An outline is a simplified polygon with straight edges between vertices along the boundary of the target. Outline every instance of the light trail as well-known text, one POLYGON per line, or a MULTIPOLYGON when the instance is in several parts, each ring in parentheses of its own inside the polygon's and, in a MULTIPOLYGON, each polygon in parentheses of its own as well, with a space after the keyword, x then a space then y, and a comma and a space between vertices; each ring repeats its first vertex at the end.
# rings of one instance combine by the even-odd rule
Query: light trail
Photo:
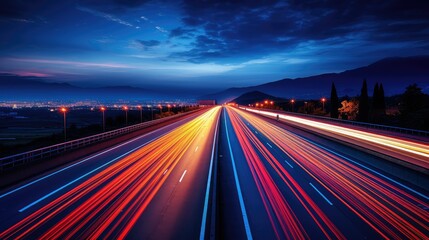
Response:
POLYGON ((147 207, 189 148, 199 136, 204 124, 215 126, 217 121, 215 117, 219 112, 221 107, 215 107, 192 120, 184 124, 167 134, 151 142, 110 165, 101 171, 93 175, 86 180, 29 215, 0 234, 0 239, 38 238, 43 239, 100 239, 113 238, 122 239, 126 237, 147 207))
POLYGON ((388 239, 422 239, 427 238, 429 231, 428 223, 429 213, 423 209, 428 207, 428 203, 405 190, 395 182, 387 181, 368 169, 361 166, 314 144, 296 135, 247 112, 235 109, 229 110, 249 122, 262 134, 286 154, 296 164, 329 192, 339 201, 382 237, 388 239))
POLYGON ((321 231, 327 238, 346 239, 343 235, 326 215, 297 182, 282 166, 266 147, 241 119, 237 111, 227 107, 227 111, 241 147, 243 150, 245 157, 271 223, 274 231, 278 239, 286 238, 287 239, 309 239, 308 233, 302 222, 288 202, 285 198, 264 164, 258 153, 259 152, 280 177, 321 231), (279 232, 276 225, 280 226, 282 232, 279 232))
POLYGON ((316 120, 310 120, 302 117, 298 117, 286 114, 282 114, 261 110, 257 110, 249 108, 246 108, 247 111, 253 112, 268 116, 275 117, 279 114, 279 118, 285 120, 289 123, 309 129, 334 138, 370 149, 402 160, 426 169, 429 169, 429 145, 424 143, 420 143, 412 141, 359 130, 344 127, 333 124, 321 122, 316 120))

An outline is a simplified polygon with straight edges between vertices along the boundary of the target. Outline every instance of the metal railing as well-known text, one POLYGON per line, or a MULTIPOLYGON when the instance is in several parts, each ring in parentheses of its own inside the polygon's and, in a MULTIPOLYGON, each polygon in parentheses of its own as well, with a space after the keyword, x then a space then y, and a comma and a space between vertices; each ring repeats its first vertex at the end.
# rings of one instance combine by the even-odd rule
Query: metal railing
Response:
POLYGON ((106 132, 82 138, 66 142, 45 147, 30 151, 9 156, 0 158, 0 173, 6 170, 9 170, 22 165, 38 160, 54 156, 64 152, 84 147, 89 145, 116 137, 158 124, 165 122, 183 115, 192 113, 198 111, 198 109, 196 110, 184 113, 180 113, 175 115, 159 119, 141 123, 106 132))
POLYGON ((337 119, 326 117, 307 114, 298 113, 269 109, 262 109, 254 108, 243 106, 238 107, 242 109, 247 109, 247 108, 255 110, 260 110, 278 113, 281 114, 285 114, 303 117, 327 121, 334 122, 362 127, 370 129, 375 129, 393 132, 412 135, 417 136, 429 137, 429 131, 420 130, 391 126, 376 124, 361 122, 353 121, 349 120, 337 119))

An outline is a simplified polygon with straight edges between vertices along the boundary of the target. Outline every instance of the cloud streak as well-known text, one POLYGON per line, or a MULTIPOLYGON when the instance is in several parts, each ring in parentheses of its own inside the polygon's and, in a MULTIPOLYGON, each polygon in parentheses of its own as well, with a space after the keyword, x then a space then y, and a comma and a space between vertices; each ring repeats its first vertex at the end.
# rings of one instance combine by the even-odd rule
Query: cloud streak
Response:
POLYGON ((74 61, 54 60, 42 59, 22 58, 9 58, 5 60, 20 62, 34 63, 45 64, 66 65, 78 67, 90 67, 109 68, 130 69, 135 67, 131 66, 122 64, 112 63, 102 63, 84 62, 74 61))
POLYGON ((128 22, 114 16, 113 15, 102 12, 84 7, 79 6, 75 8, 81 11, 89 13, 95 16, 104 18, 110 21, 112 21, 120 24, 126 26, 130 27, 134 27, 134 25, 128 22))

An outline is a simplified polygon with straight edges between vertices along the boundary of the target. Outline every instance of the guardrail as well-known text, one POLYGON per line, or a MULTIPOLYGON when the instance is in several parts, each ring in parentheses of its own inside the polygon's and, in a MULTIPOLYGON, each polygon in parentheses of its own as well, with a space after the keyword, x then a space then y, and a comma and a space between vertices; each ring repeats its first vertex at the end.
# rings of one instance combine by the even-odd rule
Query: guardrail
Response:
POLYGON ((67 151, 79 148, 119 136, 127 134, 135 131, 141 129, 167 121, 176 118, 185 114, 190 114, 199 110, 195 110, 190 112, 177 114, 172 116, 137 124, 106 132, 82 138, 58 144, 22 153, 0 158, 0 173, 6 170, 9 170, 22 165, 38 160, 54 156, 67 151))
POLYGON ((378 124, 374 124, 362 122, 353 121, 349 120, 337 119, 326 117, 299 113, 283 111, 270 109, 262 109, 254 108, 243 106, 239 106, 239 108, 244 109, 248 109, 246 108, 257 110, 261 110, 273 112, 282 114, 286 114, 308 118, 323 120, 333 122, 363 127, 371 129, 375 129, 393 132, 412 135, 416 136, 420 136, 429 137, 429 131, 418 130, 414 129, 404 128, 399 127, 382 125, 378 124))

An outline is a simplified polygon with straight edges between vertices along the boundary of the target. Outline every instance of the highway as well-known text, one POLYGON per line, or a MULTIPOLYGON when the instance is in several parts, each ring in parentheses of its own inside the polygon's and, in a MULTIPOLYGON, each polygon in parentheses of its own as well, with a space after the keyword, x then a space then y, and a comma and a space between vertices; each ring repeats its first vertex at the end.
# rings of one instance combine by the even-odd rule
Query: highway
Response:
MULTIPOLYGON (((0 191, 0 239, 209 239, 215 233, 215 239, 429 239, 429 177, 425 174, 385 160, 373 154, 332 139, 352 141, 424 168, 427 161, 428 144, 341 128, 332 130, 330 126, 297 118, 289 124, 269 118, 238 108, 217 106, 190 116, 175 123, 93 154, 4 190, 0 191)), ((285 115, 280 118, 288 122, 290 117, 285 115)), ((275 114, 265 110, 264 115, 275 114)))
POLYGON ((166 239, 170 238, 195 239, 205 236, 209 205, 210 178, 215 154, 218 120, 221 108, 215 107, 177 122, 85 158, 77 159, 74 163, 29 180, 26 182, 0 192, 0 239, 124 239, 166 239))
POLYGON ((429 235, 429 198, 428 192, 406 181, 401 180, 386 172, 373 167, 365 162, 384 161, 372 155, 304 131, 234 108, 226 107, 221 118, 220 145, 223 165, 218 169, 221 175, 234 175, 223 179, 231 186, 227 189, 236 193, 221 197, 220 202, 224 207, 220 215, 223 221, 227 221, 221 234, 221 238, 291 239, 427 239, 429 235))

